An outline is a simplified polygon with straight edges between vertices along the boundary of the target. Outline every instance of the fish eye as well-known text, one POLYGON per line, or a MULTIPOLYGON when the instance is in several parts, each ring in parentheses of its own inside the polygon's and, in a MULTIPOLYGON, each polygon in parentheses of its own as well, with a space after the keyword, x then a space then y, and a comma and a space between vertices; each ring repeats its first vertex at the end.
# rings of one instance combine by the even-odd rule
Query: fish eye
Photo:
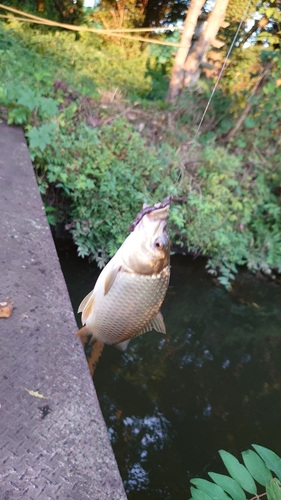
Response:
POLYGON ((158 239, 157 238, 154 244, 157 249, 162 250, 164 246, 162 242, 158 239))

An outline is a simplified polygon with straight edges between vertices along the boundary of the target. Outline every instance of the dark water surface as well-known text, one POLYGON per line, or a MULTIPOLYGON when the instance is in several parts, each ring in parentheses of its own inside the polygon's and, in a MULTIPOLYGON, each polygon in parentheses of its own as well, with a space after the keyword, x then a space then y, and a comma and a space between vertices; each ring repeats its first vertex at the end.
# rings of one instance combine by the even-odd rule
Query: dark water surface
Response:
MULTIPOLYGON (((281 451, 281 284, 241 272, 231 294, 216 285, 204 268, 205 261, 176 256, 172 258, 171 283, 162 310, 167 329, 167 335, 151 332, 131 341, 126 352, 122 353, 113 347, 106 346, 96 369, 94 381, 110 437, 129 500, 180 500, 189 498, 189 480, 193 477, 207 477, 209 471, 226 473, 217 452, 221 447, 237 455, 254 443, 269 447, 280 455, 281 451)), ((72 251, 61 250, 59 254, 74 309, 93 287, 98 275, 96 267, 76 257, 72 251)))

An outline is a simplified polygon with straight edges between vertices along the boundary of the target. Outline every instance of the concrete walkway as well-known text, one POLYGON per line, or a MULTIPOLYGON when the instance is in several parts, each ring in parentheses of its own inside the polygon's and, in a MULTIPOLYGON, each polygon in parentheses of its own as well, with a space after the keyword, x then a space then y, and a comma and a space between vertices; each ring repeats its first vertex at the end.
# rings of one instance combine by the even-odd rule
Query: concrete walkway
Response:
POLYGON ((15 305, 10 319, 0 318, 0 500, 26 499, 122 500, 126 497, 115 459, 109 442, 105 425, 80 341, 74 337, 76 326, 67 291, 45 214, 22 130, 0 123, 0 303, 10 296, 15 305), (45 399, 37 397, 40 393, 45 399))

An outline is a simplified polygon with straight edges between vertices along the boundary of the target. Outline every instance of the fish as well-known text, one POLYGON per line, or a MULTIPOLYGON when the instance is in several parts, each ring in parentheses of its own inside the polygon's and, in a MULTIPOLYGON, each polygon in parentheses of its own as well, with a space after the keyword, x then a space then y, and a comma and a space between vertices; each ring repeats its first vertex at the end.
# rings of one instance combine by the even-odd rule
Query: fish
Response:
POLYGON ((115 345, 124 351, 131 339, 154 329, 159 332, 166 334, 166 327, 160 309, 167 292, 170 276, 170 242, 167 224, 169 215, 170 198, 166 198, 164 201, 151 206, 145 204, 129 228, 130 233, 116 253, 104 268, 99 276, 94 288, 82 301, 78 309, 78 313, 82 313, 81 319, 84 326, 77 332, 76 336, 90 336, 91 340, 100 341, 109 345, 115 345))

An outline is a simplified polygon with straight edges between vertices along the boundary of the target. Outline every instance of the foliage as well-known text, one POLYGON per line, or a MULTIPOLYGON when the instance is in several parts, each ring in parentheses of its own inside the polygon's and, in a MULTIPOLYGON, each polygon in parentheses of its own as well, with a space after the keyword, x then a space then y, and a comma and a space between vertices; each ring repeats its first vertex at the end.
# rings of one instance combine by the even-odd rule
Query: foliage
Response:
POLYGON ((93 18, 100 21, 106 28, 110 26, 116 28, 132 26, 143 26, 148 27, 173 24, 184 19, 186 10, 190 2, 188 1, 180 0, 176 2, 171 2, 168 0, 164 0, 160 3, 155 0, 130 0, 126 2, 118 1, 119 6, 114 0, 101 0, 93 11, 93 18))
POLYGON ((172 184, 176 182, 177 170, 173 168, 173 151, 167 146, 158 149, 150 148, 135 130, 120 119, 112 125, 107 125, 100 129, 90 129, 82 124, 70 135, 63 126, 59 134, 55 132, 57 141, 51 141, 45 150, 43 159, 36 142, 30 141, 30 147, 37 157, 37 161, 44 160, 44 165, 40 179, 41 188, 47 183, 61 190, 70 203, 71 227, 74 240, 78 247, 78 253, 82 256, 93 256, 102 267, 108 258, 114 254, 124 239, 133 214, 137 213, 143 201, 151 201, 152 196, 156 199, 162 198, 166 192, 174 191, 172 184), (167 179, 160 185, 160 178, 167 179), (170 175, 167 174, 171 168, 170 175))
MULTIPOLYGON (((97 37, 84 34, 75 42, 73 34, 32 30, 14 22, 0 29, 0 103, 8 112, 8 122, 24 126, 41 191, 50 223, 66 222, 73 235, 80 255, 96 259, 102 267, 127 235, 127 228, 143 202, 156 202, 170 194, 176 199, 171 211, 172 242, 179 248, 208 256, 208 268, 212 274, 219 272, 219 281, 229 287, 238 265, 246 264, 250 270, 270 273, 274 270, 281 271, 281 234, 279 189, 281 185, 277 136, 281 110, 276 104, 280 98, 279 72, 280 60, 277 56, 274 68, 268 75, 259 91, 252 99, 251 109, 241 128, 243 134, 236 134, 227 148, 216 143, 217 134, 225 134, 234 124, 249 96, 239 85, 239 78, 219 89, 210 108, 210 117, 204 125, 205 130, 198 145, 194 140, 194 128, 200 119, 212 87, 205 81, 196 89, 186 92, 181 105, 174 108, 159 101, 154 105, 147 97, 159 97, 165 86, 170 62, 170 49, 139 52, 136 71, 135 48, 126 43, 122 46, 105 44, 97 37), (131 94, 139 100, 131 104, 123 99, 116 85, 127 95, 131 94)), ((258 54, 254 51, 253 68, 263 68, 271 53, 258 54)), ((251 77, 247 75, 247 87, 251 89, 251 77)))
POLYGON ((103 0, 93 9, 87 8, 85 17, 88 25, 102 26, 107 29, 129 28, 133 28, 137 26, 141 26, 144 18, 144 7, 141 2, 136 3, 135 0, 129 0, 125 2, 121 1, 103 0))
POLYGON ((54 0, 4 0, 0 3, 12 7, 22 11, 32 13, 36 15, 66 23, 75 24, 80 24, 83 17, 83 0, 62 0, 58 1, 54 0))
MULTIPOLYGON (((148 99, 164 99, 168 88, 168 75, 171 73, 173 60, 174 47, 170 46, 156 45, 151 44, 147 49, 148 55, 146 66, 147 70, 146 73, 146 77, 151 77, 152 89, 147 94, 148 99)), ((180 32, 173 32, 173 33, 162 36, 162 40, 175 43, 179 43, 180 39, 180 32)))
POLYGON ((256 12, 257 6, 257 0, 251 0, 250 2, 247 0, 229 0, 229 3, 227 7, 226 15, 226 19, 231 21, 232 22, 240 22, 241 18, 245 15, 245 12, 247 8, 247 11, 248 15, 252 15, 256 12))
MULTIPOLYGON (((203 165, 198 169, 196 177, 188 195, 188 203, 183 206, 181 212, 182 222, 181 237, 185 235, 189 249, 195 252, 201 250, 206 255, 212 256, 208 262, 210 272, 214 273, 216 268, 220 268, 220 282, 227 286, 234 277, 237 265, 247 264, 249 269, 256 271, 261 270, 269 274, 272 267, 272 256, 279 271, 281 271, 280 206, 276 197, 272 190, 273 179, 276 174, 270 170, 256 164, 256 158, 251 169, 245 169, 243 165, 243 156, 237 157, 231 155, 225 150, 210 145, 205 147, 201 157, 203 165)), ((277 183, 281 181, 279 172, 278 178, 277 183)))
POLYGON ((226 14, 226 20, 230 23, 229 27, 221 32, 220 37, 225 39, 229 44, 233 37, 239 24, 243 20, 238 39, 238 47, 242 47, 247 42, 253 46, 256 45, 261 46, 261 42, 265 46, 270 46, 275 49, 280 49, 280 32, 279 27, 281 13, 280 10, 280 3, 275 0, 264 0, 260 2, 256 0, 252 0, 249 2, 245 0, 230 0, 228 6, 226 14))
POLYGON ((119 45, 115 42, 109 46, 105 39, 92 33, 81 33, 78 42, 73 33, 31 28, 12 19, 9 23, 10 31, 0 28, 0 46, 4 45, 4 60, 0 63, 4 72, 1 79, 23 78, 30 85, 40 85, 40 90, 47 89, 50 93, 52 83, 58 79, 63 80, 83 94, 87 94, 93 97, 98 97, 96 90, 97 86, 104 91, 121 86, 125 94, 136 93, 140 96, 146 94, 152 88, 151 79, 146 77, 146 64, 149 56, 147 52, 139 53, 139 44, 126 43, 119 45), (137 72, 135 59, 137 55, 137 72), (38 77, 40 82, 35 82, 38 77))
POLYGON ((270 449, 257 445, 252 445, 255 451, 251 450, 244 451, 242 454, 244 465, 239 462, 232 454, 223 450, 219 452, 222 460, 230 476, 209 472, 212 482, 200 478, 192 479, 191 482, 197 488, 191 487, 192 500, 207 500, 214 499, 227 500, 231 498, 234 500, 246 500, 246 494, 254 495, 254 498, 261 498, 266 494, 267 500, 281 500, 281 458, 270 449), (260 489, 260 485, 264 486, 266 493, 257 493, 260 489), (273 477, 272 472, 277 476, 273 477))

